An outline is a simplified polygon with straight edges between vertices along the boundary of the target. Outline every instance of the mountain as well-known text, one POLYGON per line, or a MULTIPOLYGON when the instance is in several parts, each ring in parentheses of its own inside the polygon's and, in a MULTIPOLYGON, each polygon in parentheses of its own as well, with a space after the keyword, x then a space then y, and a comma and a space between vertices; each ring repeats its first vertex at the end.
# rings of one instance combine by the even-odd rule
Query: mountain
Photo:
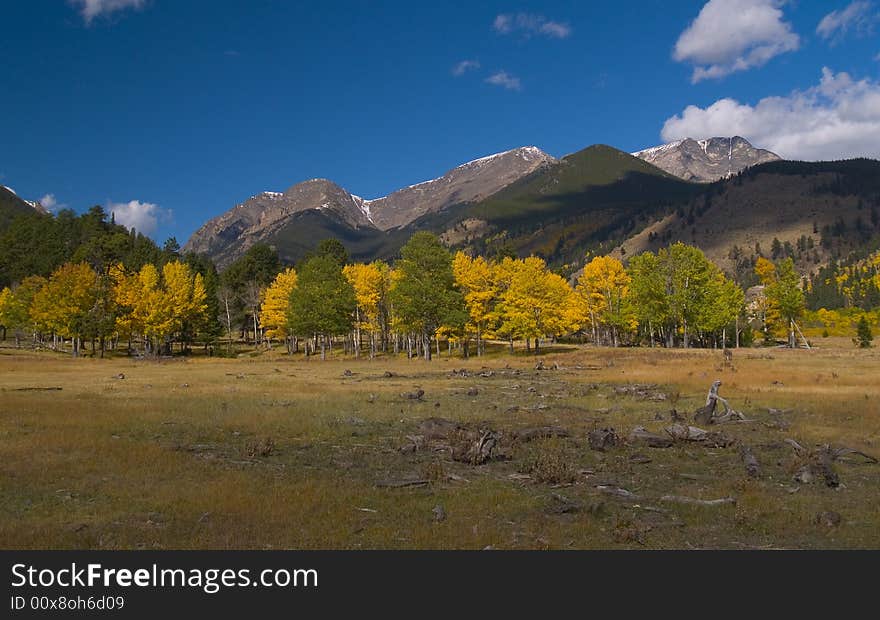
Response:
POLYGON ((293 223, 297 217, 312 211, 317 218, 334 222, 353 230, 364 228, 375 229, 368 216, 368 210, 363 199, 353 195, 331 181, 324 179, 314 179, 294 185, 284 192, 263 192, 249 199, 223 214, 209 221, 196 231, 182 249, 208 255, 220 265, 227 264, 242 254, 255 243, 270 240, 274 234, 293 223))
POLYGON ((600 250, 614 240, 622 240, 649 218, 689 199, 702 190, 702 186, 685 182, 635 157, 607 145, 594 145, 541 168, 517 181, 483 201, 450 209, 434 217, 417 221, 419 227, 437 231, 448 245, 488 255, 509 250, 521 255, 537 253, 555 264, 571 264, 581 259, 585 249, 600 250))
POLYGON ((5 228, 8 223, 18 215, 29 214, 35 211, 42 214, 48 213, 39 202, 32 202, 21 199, 11 188, 4 186, 0 186, 0 229, 5 228))
POLYGON ((221 266, 230 263, 256 242, 269 242, 275 244, 283 259, 292 263, 314 247, 320 239, 330 236, 338 237, 349 244, 353 256, 370 256, 379 251, 388 236, 383 231, 404 227, 417 219, 455 205, 479 200, 556 160, 535 147, 522 147, 466 163, 449 171, 441 177, 405 188, 379 199, 365 200, 325 179, 314 179, 293 186, 283 193, 262 192, 208 222, 192 235, 182 250, 207 254, 221 266))
MULTIPOLYGON (((208 253, 222 268, 258 240, 274 245, 285 263, 295 263, 325 238, 339 238, 354 260, 393 259, 415 231, 426 230, 437 233, 448 247, 488 256, 536 254, 567 275, 583 265, 586 253, 610 253, 624 260, 645 250, 654 251, 677 240, 700 246, 713 261, 745 283, 754 277, 753 266, 757 256, 794 258, 803 274, 815 271, 830 261, 880 245, 880 161, 862 159, 837 162, 793 162, 778 160, 755 164, 715 183, 691 183, 640 158, 605 145, 595 145, 556 160, 535 149, 520 149, 468 163, 431 182, 419 184, 377 200, 364 200, 325 180, 315 180, 296 185, 283 194, 262 193, 205 225, 187 244, 186 249, 208 253), (490 175, 509 174, 492 184, 490 175)), ((726 149, 731 171, 744 161, 768 156, 735 137, 693 143, 705 157, 726 149)), ((670 151, 692 148, 683 142, 666 150, 670 151)))
POLYGON ((880 246, 880 161, 864 159, 829 162, 806 162, 774 161, 750 168, 730 179, 706 186, 704 191, 689 201, 661 215, 625 240, 613 253, 623 259, 647 250, 653 251, 679 240, 700 247, 711 260, 743 282, 754 278, 753 265, 759 254, 769 258, 793 257, 801 273, 811 273, 830 261, 846 258, 850 253, 870 252, 880 246))
POLYGON ((403 226, 428 213, 436 212, 455 204, 474 202, 487 197, 536 170, 556 160, 533 145, 512 150, 471 161, 449 171, 439 178, 407 187, 380 199, 365 201, 373 223, 382 230, 403 226))
POLYGON ((688 181, 703 183, 707 183, 731 177, 745 169, 759 164, 782 159, 778 155, 766 150, 756 148, 743 138, 736 136, 731 138, 717 137, 701 140, 687 139, 639 151, 633 155, 671 174, 688 181))

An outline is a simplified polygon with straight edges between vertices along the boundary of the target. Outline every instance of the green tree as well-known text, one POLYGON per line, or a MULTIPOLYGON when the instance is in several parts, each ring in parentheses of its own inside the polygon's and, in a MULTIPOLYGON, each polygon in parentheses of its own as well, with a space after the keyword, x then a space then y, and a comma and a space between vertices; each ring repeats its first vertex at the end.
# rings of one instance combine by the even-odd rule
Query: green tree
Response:
POLYGON ((795 332, 796 326, 796 321, 800 319, 805 309, 805 297, 800 285, 800 278, 795 269, 792 258, 787 258, 778 264, 775 273, 775 278, 765 289, 765 293, 772 306, 777 310, 781 319, 788 324, 788 342, 791 349, 796 346, 795 332))
POLYGON ((681 331, 683 347, 688 349, 693 330, 698 327, 697 324, 702 305, 706 302, 708 285, 712 274, 712 265, 698 248, 678 242, 666 249, 661 249, 658 253, 658 260, 664 277, 666 294, 670 311, 670 318, 681 331))
POLYGON ((421 338, 425 360, 431 360, 431 340, 440 326, 463 327, 467 320, 467 314, 463 296, 456 285, 452 265, 452 256, 433 234, 426 232, 418 232, 413 235, 401 251, 401 258, 396 265, 396 278, 390 293, 393 310, 403 327, 421 338))
POLYGON ((353 327, 356 302, 354 289, 343 273, 342 268, 335 259, 328 256, 315 256, 302 263, 297 272, 297 284, 291 294, 289 310, 289 326, 293 333, 316 338, 320 347, 322 359, 326 359, 326 344, 332 344, 332 337, 348 333, 353 327))
POLYGON ((315 251, 315 256, 325 256, 333 258, 342 268, 350 262, 349 255, 344 245, 338 240, 334 238, 330 238, 320 241, 315 251))
POLYGON ((863 313, 857 325, 857 335, 855 341, 860 348, 870 348, 873 340, 873 334, 869 323, 866 316, 863 313))
POLYGON ((281 263, 276 250, 264 243, 257 243, 249 248, 246 253, 228 266, 221 276, 221 284, 224 290, 223 301, 224 311, 229 305, 230 331, 233 323, 242 327, 243 331, 247 331, 246 324, 253 326, 254 341, 260 341, 259 322, 259 314, 262 292, 275 278, 282 268, 281 263))
POLYGON ((657 255, 650 252, 646 252, 633 257, 630 261, 627 270, 631 278, 630 291, 630 300, 633 306, 638 323, 647 333, 649 340, 653 347, 656 333, 662 338, 669 323, 670 311, 669 304, 666 294, 666 285, 657 255))

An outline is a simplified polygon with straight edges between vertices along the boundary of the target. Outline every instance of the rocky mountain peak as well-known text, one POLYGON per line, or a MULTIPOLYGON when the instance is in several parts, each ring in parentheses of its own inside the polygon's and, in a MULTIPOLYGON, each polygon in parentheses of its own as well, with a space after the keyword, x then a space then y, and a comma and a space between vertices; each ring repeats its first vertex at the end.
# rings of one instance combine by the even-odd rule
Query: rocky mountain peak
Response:
POLYGON ((694 182, 711 182, 730 177, 747 168, 758 164, 781 159, 775 153, 754 147, 748 140, 739 136, 731 137, 715 137, 704 139, 689 138, 636 152, 632 154, 679 178, 694 182))

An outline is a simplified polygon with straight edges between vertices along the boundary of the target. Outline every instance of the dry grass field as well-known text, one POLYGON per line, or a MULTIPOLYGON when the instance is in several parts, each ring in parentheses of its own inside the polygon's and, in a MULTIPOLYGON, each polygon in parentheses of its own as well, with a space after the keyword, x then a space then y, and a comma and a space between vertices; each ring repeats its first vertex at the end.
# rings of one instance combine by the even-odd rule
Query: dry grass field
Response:
POLYGON ((8 549, 315 549, 526 549, 880 548, 880 466, 852 453, 830 463, 840 483, 830 487, 821 474, 808 483, 793 478, 810 457, 797 454, 785 440, 794 439, 809 452, 824 443, 880 454, 880 356, 843 340, 820 350, 745 349, 734 351, 731 367, 718 351, 693 350, 560 348, 539 357, 547 370, 535 370, 536 357, 495 354, 479 359, 442 358, 429 362, 401 359, 308 361, 275 353, 237 359, 93 360, 0 348, 0 547, 8 549), (664 449, 627 440, 638 425, 661 435, 672 422, 672 408, 690 418, 716 377, 723 381, 721 393, 751 421, 711 426, 734 443, 679 441, 664 449), (501 434, 492 460, 479 466, 453 459, 449 447, 486 428, 501 434), (612 427, 621 440, 601 452, 590 447, 588 432, 612 427), (462 425, 449 436, 430 438, 424 420, 440 417, 462 425), (524 430, 551 425, 569 436, 531 439, 524 430), (757 476, 748 475, 740 452, 747 445, 761 466, 757 476), (688 505, 667 496, 706 500, 733 498, 717 505, 688 505), (422 399, 406 397, 423 389, 422 399))

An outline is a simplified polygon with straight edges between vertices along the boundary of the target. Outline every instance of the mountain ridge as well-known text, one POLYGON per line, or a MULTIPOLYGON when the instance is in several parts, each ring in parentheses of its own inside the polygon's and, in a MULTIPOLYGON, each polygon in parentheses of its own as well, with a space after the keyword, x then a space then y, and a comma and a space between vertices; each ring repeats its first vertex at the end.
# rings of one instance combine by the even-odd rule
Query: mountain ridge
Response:
POLYGON ((702 183, 709 183, 731 177, 750 167, 782 158, 768 150, 755 148, 748 140, 739 136, 731 137, 714 137, 703 139, 688 138, 641 150, 630 154, 687 181, 702 183))
POLYGON ((283 192, 264 192, 257 194, 207 222, 195 232, 185 244, 182 250, 208 254, 220 264, 228 263, 255 243, 269 239, 288 223, 307 211, 318 211, 327 217, 357 230, 373 229, 380 232, 402 227, 428 214, 440 211, 452 205, 479 200, 491 195, 518 179, 556 160, 536 147, 530 146, 510 150, 469 161, 450 170, 440 177, 408 186, 377 199, 365 199, 326 179, 317 178, 295 184, 283 192))

